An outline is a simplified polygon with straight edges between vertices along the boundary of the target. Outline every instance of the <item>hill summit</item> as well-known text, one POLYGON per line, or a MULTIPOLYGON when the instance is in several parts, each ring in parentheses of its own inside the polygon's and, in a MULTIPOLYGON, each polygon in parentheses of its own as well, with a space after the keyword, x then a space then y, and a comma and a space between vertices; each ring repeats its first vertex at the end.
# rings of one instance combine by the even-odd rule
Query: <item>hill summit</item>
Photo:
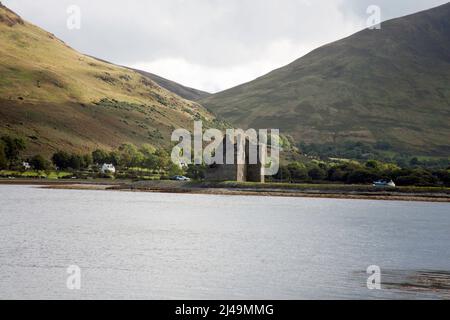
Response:
POLYGON ((381 30, 364 30, 342 40, 323 46, 288 65, 253 81, 203 99, 202 103, 213 112, 238 126, 257 128, 278 127, 283 133, 291 135, 297 143, 331 145, 338 145, 353 142, 390 146, 390 151, 412 154, 446 156, 450 155, 450 3, 439 7, 382 23, 381 30))

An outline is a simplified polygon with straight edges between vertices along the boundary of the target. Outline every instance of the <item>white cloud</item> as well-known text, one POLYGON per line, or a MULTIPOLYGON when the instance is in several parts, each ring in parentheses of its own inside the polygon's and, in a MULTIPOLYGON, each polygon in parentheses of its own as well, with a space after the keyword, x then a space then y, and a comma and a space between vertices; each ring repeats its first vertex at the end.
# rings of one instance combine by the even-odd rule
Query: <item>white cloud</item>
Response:
MULTIPOLYGON (((55 34, 73 47, 85 53, 119 64, 138 67, 192 87, 215 92, 245 82, 286 64, 319 46, 346 36, 363 28, 367 17, 365 8, 373 2, 368 0, 180 0, 39 0, 3 0, 3 2, 25 18, 55 34), (68 30, 66 26, 67 8, 71 4, 79 5, 82 13, 81 30, 68 30)), ((445 0, 379 0, 384 19, 401 15, 445 3, 445 0)))
POLYGON ((148 62, 140 62, 132 65, 133 68, 139 69, 154 73, 169 79, 175 79, 180 83, 184 84, 210 92, 217 92, 252 80, 296 59, 314 49, 316 45, 312 44, 309 46, 296 45, 288 39, 283 39, 270 44, 263 53, 261 58, 241 64, 235 64, 231 66, 212 66, 192 63, 183 58, 171 57, 156 60, 148 62), (270 59, 266 59, 262 57, 270 57, 270 59))

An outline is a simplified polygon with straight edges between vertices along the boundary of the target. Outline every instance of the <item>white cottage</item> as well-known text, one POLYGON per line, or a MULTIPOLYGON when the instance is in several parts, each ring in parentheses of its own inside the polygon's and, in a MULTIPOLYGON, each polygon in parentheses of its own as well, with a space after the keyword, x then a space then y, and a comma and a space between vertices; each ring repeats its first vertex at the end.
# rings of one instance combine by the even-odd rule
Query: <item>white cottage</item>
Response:
POLYGON ((111 173, 116 173, 116 170, 114 165, 112 164, 105 164, 107 163, 103 164, 101 168, 101 172, 104 174, 111 173))

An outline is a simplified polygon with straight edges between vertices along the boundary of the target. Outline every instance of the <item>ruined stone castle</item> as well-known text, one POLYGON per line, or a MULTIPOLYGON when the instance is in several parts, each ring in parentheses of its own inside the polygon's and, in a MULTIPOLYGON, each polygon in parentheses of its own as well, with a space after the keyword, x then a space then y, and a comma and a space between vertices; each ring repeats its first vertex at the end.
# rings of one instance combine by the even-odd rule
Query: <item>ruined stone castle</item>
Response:
POLYGON ((252 142, 247 139, 245 141, 245 147, 243 148, 243 154, 238 152, 239 146, 236 141, 230 142, 234 147, 234 160, 233 164, 227 164, 227 152, 226 143, 231 141, 227 135, 218 147, 223 149, 223 160, 221 164, 215 163, 207 167, 205 174, 205 179, 208 181, 226 181, 249 182, 256 182, 265 183, 265 177, 263 171, 262 171, 264 160, 257 143, 252 142), (250 153, 251 150, 255 150, 257 157, 256 161, 249 159, 251 158, 250 153), (238 161, 239 155, 242 160, 245 159, 245 161, 238 161))

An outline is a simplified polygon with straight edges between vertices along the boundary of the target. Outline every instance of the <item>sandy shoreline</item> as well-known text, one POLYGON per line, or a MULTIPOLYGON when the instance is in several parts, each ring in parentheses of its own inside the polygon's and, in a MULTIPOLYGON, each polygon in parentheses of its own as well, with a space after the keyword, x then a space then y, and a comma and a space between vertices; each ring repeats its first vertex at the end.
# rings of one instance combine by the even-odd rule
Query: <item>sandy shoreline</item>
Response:
POLYGON ((113 181, 109 180, 101 181, 86 181, 58 180, 54 181, 44 180, 34 180, 18 179, 16 180, 0 180, 0 185, 32 185, 44 188, 54 189, 87 190, 120 191, 169 193, 192 194, 215 195, 244 196, 290 197, 309 198, 350 199, 377 200, 410 201, 450 203, 450 193, 432 193, 428 192, 418 193, 408 193, 397 191, 386 191, 374 190, 364 191, 352 190, 346 185, 341 188, 349 190, 338 190, 339 186, 334 190, 325 185, 321 191, 320 187, 301 189, 288 189, 269 187, 235 187, 237 186, 224 187, 219 184, 215 187, 211 187, 207 184, 186 183, 169 181, 136 182, 126 181, 113 181))

